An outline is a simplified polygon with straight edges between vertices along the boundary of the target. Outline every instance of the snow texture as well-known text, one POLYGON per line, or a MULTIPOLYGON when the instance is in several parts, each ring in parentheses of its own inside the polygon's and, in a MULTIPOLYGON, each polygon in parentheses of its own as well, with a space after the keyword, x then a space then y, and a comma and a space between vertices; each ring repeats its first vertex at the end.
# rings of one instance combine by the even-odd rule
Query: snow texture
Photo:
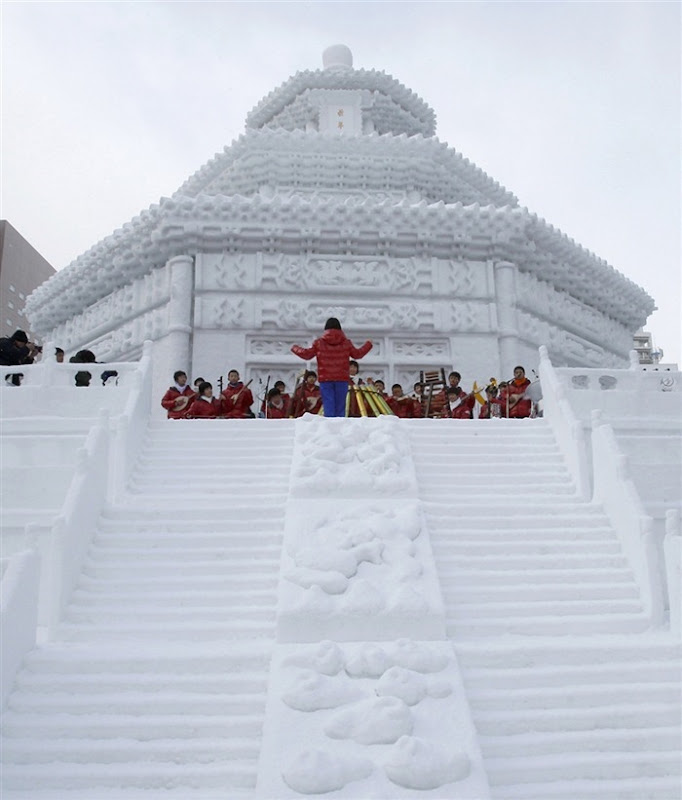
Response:
POLYGON ((350 798, 388 797, 397 799, 414 797, 486 800, 490 794, 455 655, 448 642, 401 641, 336 644, 327 640, 314 645, 278 645, 272 661, 256 798, 290 798, 304 796, 350 798), (415 669, 404 666, 408 661, 415 669))
POLYGON ((406 437, 396 435, 401 421, 394 417, 347 419, 335 419, 306 415, 297 424, 294 457, 291 473, 291 495, 295 497, 316 497, 323 496, 348 498, 375 497, 416 497, 416 478, 406 437))

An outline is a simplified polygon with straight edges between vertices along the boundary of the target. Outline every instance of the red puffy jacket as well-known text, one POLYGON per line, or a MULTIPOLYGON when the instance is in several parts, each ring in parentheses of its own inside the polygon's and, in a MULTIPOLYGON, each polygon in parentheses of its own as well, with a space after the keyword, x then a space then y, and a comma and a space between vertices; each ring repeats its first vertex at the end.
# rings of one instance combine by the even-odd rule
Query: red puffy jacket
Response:
POLYGON ((310 348, 303 348, 295 344, 291 349, 294 354, 305 360, 316 357, 318 378, 319 382, 334 381, 347 381, 349 377, 349 360, 361 358, 371 350, 373 344, 367 340, 360 348, 356 348, 340 329, 329 329, 324 332, 323 336, 315 340, 310 348))

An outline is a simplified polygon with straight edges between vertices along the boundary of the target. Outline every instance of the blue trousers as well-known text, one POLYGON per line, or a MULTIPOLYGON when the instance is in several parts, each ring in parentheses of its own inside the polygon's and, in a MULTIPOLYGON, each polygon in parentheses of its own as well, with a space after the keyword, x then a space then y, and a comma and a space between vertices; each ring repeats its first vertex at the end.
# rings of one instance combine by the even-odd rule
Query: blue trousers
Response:
POLYGON ((346 410, 346 398, 348 390, 348 381, 322 381, 320 384, 320 390, 322 398, 324 415, 326 417, 344 417, 346 410))

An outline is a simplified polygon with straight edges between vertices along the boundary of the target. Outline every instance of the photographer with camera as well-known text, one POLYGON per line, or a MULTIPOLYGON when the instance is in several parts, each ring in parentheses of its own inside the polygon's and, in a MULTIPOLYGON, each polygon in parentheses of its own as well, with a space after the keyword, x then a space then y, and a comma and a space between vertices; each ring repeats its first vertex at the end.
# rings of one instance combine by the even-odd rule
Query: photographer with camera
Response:
MULTIPOLYGON (((27 335, 24 331, 19 329, 14 332, 11 337, 7 337, 0 339, 0 365, 5 366, 14 366, 19 365, 32 364, 35 358, 42 353, 42 347, 29 341, 27 335)), ((11 375, 11 381, 12 385, 19 386, 21 382, 21 375, 16 373, 11 375)))

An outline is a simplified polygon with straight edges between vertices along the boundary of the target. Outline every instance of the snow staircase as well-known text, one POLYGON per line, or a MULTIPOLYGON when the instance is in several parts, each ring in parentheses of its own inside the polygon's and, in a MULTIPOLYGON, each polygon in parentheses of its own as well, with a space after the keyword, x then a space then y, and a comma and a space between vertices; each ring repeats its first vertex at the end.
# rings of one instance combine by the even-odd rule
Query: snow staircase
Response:
POLYGON ((609 800, 679 800, 681 792, 680 647, 664 634, 648 632, 636 582, 623 556, 618 538, 599 506, 579 500, 546 421, 493 420, 489 421, 423 421, 407 423, 446 611, 448 633, 457 652, 494 800, 609 800))
POLYGON ((50 800, 177 797, 183 800, 250 797, 255 786, 270 659, 275 637, 276 594, 284 513, 293 443, 293 423, 203 421, 196 423, 163 423, 153 425, 124 502, 104 512, 56 641, 29 653, 10 699, 3 723, 3 800, 50 800))

